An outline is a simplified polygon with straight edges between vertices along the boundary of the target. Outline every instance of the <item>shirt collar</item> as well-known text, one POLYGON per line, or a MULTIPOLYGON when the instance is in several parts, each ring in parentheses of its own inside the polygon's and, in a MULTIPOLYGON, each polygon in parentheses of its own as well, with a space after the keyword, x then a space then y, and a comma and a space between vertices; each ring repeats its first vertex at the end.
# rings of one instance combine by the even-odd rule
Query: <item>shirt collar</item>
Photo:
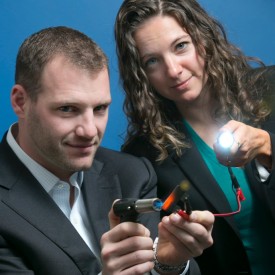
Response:
MULTIPOLYGON (((7 142, 16 155, 38 181, 40 183, 47 193, 49 193, 54 186, 58 183, 60 179, 46 169, 26 154, 21 148, 16 141, 14 137, 16 132, 18 132, 18 125, 17 123, 10 126, 7 136, 7 142)), ((73 185, 77 184, 81 189, 81 187, 83 180, 83 171, 79 171, 81 172, 76 172, 70 177, 70 181, 73 185)))

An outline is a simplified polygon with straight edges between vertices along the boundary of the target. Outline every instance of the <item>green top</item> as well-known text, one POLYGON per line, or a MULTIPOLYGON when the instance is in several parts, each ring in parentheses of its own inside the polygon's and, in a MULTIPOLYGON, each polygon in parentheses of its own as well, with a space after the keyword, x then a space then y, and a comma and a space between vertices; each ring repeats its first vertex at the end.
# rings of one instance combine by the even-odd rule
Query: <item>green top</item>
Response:
MULTIPOLYGON (((244 169, 235 167, 232 167, 232 170, 237 179, 244 194, 245 200, 241 202, 241 212, 233 216, 235 220, 240 233, 241 239, 246 250, 250 263, 253 275, 271 275, 275 274, 275 226, 270 218, 264 210, 261 202, 251 191, 244 169)), ((233 190, 230 175, 226 166, 220 164, 217 159, 214 150, 205 143, 185 120, 184 123, 193 141, 196 145, 202 157, 212 174, 224 193, 231 207, 232 211, 237 211, 237 206, 236 196, 233 190)), ((218 219, 222 217, 217 217, 218 219)))

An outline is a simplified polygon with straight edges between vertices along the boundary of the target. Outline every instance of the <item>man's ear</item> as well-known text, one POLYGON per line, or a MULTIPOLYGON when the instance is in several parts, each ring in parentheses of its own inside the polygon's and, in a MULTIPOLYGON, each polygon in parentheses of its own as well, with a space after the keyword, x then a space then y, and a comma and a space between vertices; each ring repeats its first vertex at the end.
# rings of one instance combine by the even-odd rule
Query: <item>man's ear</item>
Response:
POLYGON ((25 105, 28 98, 26 91, 22 85, 17 84, 12 87, 11 96, 11 103, 14 111, 17 115, 17 116, 22 118, 23 117, 25 116, 25 105))

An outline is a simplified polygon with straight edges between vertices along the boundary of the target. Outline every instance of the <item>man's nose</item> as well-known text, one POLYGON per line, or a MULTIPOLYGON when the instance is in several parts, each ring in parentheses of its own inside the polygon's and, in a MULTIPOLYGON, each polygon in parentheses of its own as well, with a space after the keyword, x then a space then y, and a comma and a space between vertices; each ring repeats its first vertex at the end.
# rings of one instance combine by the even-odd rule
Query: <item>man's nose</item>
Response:
POLYGON ((81 117, 80 121, 77 126, 76 130, 76 134, 81 137, 90 138, 92 138, 97 135, 97 129, 94 116, 92 115, 94 114, 86 114, 81 117))

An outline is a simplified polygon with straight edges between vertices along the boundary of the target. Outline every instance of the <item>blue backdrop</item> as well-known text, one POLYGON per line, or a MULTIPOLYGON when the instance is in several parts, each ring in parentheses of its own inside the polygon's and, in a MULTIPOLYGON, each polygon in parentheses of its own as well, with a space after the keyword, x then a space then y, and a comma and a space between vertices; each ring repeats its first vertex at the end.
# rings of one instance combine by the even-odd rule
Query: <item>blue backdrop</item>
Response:
MULTIPOLYGON (((109 121, 103 143, 107 147, 120 150, 127 123, 122 110, 123 93, 120 87, 116 58, 113 31, 113 26, 115 17, 122 0, 39 0, 1 0, 0 5, 0 116, 0 136, 2 136, 12 122, 17 121, 10 104, 10 91, 14 81, 14 71, 16 54, 20 45, 27 36, 43 28, 51 26, 64 25, 78 29, 91 37, 101 46, 108 56, 110 61, 111 85, 113 102, 110 109, 109 121)), ((248 55, 260 57, 268 65, 275 64, 275 0, 232 0, 228 1, 212 0, 200 0, 199 2, 207 9, 210 14, 220 20, 224 25, 230 40, 237 45, 248 55)))

